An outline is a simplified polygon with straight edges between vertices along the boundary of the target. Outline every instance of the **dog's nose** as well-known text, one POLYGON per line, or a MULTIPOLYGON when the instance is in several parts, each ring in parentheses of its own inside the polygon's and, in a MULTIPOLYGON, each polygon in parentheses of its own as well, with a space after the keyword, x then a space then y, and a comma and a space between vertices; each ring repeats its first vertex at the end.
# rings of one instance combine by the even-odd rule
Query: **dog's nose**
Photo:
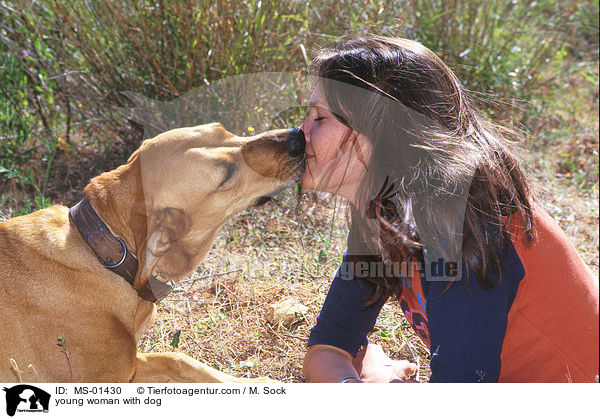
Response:
POLYGON ((291 129, 287 139, 288 152, 290 156, 295 157, 301 157, 305 154, 305 149, 306 141, 304 133, 300 128, 291 129))

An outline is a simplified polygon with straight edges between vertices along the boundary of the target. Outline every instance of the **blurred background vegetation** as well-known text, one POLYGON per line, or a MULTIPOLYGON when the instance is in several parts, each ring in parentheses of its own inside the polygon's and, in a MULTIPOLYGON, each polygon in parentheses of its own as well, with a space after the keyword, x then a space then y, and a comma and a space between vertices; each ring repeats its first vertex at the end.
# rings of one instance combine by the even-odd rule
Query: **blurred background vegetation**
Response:
MULTIPOLYGON (((313 53, 344 35, 369 32, 417 39, 443 57, 490 115, 527 132, 528 148, 543 154, 556 145, 548 169, 587 192, 598 190, 598 0, 571 2, 557 0, 484 2, 468 0, 324 1, 213 0, 147 1, 117 0, 69 0, 1 1, 0 13, 0 210, 11 217, 56 202, 71 203, 88 178, 121 162, 140 143, 140 129, 115 112, 115 106, 128 107, 132 103, 120 92, 131 91, 159 101, 169 101, 195 88, 228 76, 257 72, 304 72, 313 53)), ((298 124, 298 115, 285 122, 298 124)))

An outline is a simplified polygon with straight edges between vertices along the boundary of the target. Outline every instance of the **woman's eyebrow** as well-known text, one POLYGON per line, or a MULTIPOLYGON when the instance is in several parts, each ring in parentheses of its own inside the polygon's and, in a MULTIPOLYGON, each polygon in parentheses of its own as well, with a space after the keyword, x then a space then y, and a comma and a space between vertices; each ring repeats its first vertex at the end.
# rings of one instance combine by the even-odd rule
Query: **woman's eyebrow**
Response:
POLYGON ((308 104, 308 108, 316 108, 323 111, 328 112, 329 112, 329 110, 327 106, 323 103, 319 101, 320 102, 309 102, 308 104))
POLYGON ((326 106, 322 101, 318 100, 316 100, 310 99, 307 106, 310 107, 326 107, 326 106))

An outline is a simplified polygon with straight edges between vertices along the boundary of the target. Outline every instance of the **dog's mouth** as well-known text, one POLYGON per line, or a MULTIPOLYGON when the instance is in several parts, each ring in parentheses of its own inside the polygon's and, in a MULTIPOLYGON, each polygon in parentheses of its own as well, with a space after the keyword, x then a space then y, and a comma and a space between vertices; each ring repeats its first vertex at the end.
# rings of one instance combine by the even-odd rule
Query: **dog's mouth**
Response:
POLYGON ((296 172, 293 177, 293 183, 297 183, 300 180, 304 173, 306 169, 307 163, 307 157, 304 153, 298 163, 298 165, 296 169, 296 172))
POLYGON ((262 196, 258 198, 257 198, 251 206, 252 207, 254 208, 263 206, 264 205, 268 202, 272 200, 273 200, 273 198, 269 196, 262 196))
POLYGON ((269 194, 261 196, 255 200, 251 206, 254 207, 259 207, 274 199, 274 196, 297 183, 300 180, 306 169, 306 156, 304 155, 295 163, 292 172, 293 174, 286 176, 289 180, 269 194))
POLYGON ((302 175, 303 170, 298 177, 291 180, 285 184, 281 186, 269 194, 261 196, 254 201, 251 207, 259 207, 274 199, 275 196, 284 190, 288 188, 297 183, 302 175))

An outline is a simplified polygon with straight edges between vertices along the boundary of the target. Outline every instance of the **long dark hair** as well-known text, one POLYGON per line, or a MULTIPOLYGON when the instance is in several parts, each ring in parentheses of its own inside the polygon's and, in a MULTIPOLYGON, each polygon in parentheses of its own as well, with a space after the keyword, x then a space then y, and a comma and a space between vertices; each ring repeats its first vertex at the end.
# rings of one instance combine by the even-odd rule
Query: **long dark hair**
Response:
MULTIPOLYGON (((516 155, 512 137, 514 133, 490 122, 474 106, 458 79, 436 54, 417 42, 403 39, 374 36, 363 36, 346 40, 334 47, 322 51, 314 61, 314 66, 328 106, 337 119, 349 127, 348 142, 360 134, 368 138, 372 148, 367 167, 367 174, 359 187, 359 200, 352 209, 350 237, 367 249, 375 250, 381 259, 388 262, 419 261, 424 264, 427 250, 451 260, 457 257, 472 270, 480 283, 488 289, 497 286, 488 275, 491 269, 501 273, 502 257, 506 243, 507 225, 518 219, 523 240, 528 246, 535 237, 532 209, 533 195, 516 155)), ((366 278, 377 286, 369 301, 401 295, 402 285, 398 277, 371 275, 366 278)))

